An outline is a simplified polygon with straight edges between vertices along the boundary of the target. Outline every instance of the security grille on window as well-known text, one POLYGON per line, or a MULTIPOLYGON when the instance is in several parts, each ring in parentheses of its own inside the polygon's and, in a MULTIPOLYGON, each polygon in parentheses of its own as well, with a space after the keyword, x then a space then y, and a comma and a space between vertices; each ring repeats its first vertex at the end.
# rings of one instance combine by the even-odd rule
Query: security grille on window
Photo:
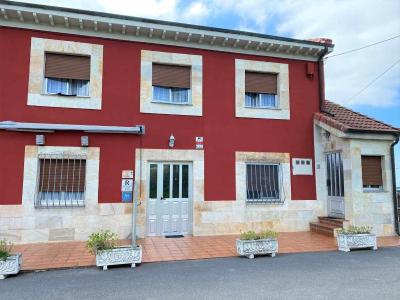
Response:
POLYGON ((380 190, 383 186, 382 171, 382 160, 381 156, 361 156, 362 168, 362 173, 363 189, 376 189, 380 190))
POLYGON ((283 199, 280 194, 280 166, 277 164, 246 164, 247 190, 247 203, 282 203, 283 199))
POLYGON ((85 205, 85 193, 86 171, 86 155, 70 154, 43 154, 39 156, 39 168, 38 191, 35 203, 35 207, 80 207, 85 205))
POLYGON ((48 94, 54 94, 66 96, 89 96, 90 68, 90 56, 85 56, 71 55, 51 53, 45 53, 45 92, 48 94))
POLYGON ((191 67, 189 66, 168 65, 160 64, 152 64, 152 75, 153 97, 153 101, 176 104, 189 104, 191 96, 190 90, 191 86, 191 67))
POLYGON ((277 74, 267 73, 249 72, 245 72, 245 106, 255 108, 278 108, 277 85, 277 74))

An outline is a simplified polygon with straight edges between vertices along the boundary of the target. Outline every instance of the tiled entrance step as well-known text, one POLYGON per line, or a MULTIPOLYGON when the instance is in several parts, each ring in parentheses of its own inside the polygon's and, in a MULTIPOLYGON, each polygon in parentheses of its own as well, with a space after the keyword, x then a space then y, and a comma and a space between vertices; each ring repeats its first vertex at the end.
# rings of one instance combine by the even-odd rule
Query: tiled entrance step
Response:
POLYGON ((346 220, 342 219, 326 217, 318 217, 318 222, 311 222, 310 225, 310 230, 317 233, 323 234, 329 236, 334 236, 334 229, 339 228, 343 228, 343 222, 346 220))

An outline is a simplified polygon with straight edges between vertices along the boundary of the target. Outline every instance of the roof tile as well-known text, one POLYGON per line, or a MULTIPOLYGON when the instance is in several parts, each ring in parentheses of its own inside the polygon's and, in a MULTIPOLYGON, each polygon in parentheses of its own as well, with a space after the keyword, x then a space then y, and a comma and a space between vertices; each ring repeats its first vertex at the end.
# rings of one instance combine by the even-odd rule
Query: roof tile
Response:
POLYGON ((400 133, 400 129, 396 128, 374 119, 353 111, 349 109, 337 104, 327 100, 325 100, 322 107, 322 112, 315 114, 314 118, 317 120, 322 122, 343 132, 356 131, 374 132, 391 133, 400 133))

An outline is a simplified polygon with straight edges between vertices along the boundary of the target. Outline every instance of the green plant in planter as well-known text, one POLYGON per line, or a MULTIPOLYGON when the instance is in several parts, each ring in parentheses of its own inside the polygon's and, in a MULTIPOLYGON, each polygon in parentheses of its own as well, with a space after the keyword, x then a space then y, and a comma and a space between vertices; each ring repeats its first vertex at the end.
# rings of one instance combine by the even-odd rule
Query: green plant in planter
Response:
POLYGON ((347 229, 342 229, 338 230, 338 234, 350 235, 357 234, 370 234, 372 230, 372 227, 368 226, 349 226, 349 228, 347 229))
POLYGON ((240 238, 240 240, 252 240, 269 239, 276 239, 278 235, 275 231, 267 229, 258 233, 252 230, 241 233, 240 238))
POLYGON ((116 243, 118 238, 117 234, 114 233, 109 230, 104 230, 97 232, 90 235, 86 245, 90 252, 94 254, 101 251, 113 249, 116 247, 116 243))
POLYGON ((6 261, 9 256, 11 255, 12 245, 11 243, 8 243, 6 239, 2 239, 1 241, 0 239, 0 261, 6 261))

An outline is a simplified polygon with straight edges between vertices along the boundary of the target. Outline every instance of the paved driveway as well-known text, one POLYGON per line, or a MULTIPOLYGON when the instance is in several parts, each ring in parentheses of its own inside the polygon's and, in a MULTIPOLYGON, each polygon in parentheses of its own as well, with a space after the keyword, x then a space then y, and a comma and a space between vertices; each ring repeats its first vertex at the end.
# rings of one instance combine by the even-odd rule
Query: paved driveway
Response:
POLYGON ((274 258, 268 257, 259 257, 253 260, 238 257, 215 259, 144 264, 132 270, 126 267, 120 268, 112 268, 104 272, 94 268, 62 270, 34 273, 26 273, 0 281, 0 299, 174 299, 375 299, 400 299, 400 247, 382 248, 377 251, 358 251, 349 253, 329 252, 293 254, 281 254, 274 258))

